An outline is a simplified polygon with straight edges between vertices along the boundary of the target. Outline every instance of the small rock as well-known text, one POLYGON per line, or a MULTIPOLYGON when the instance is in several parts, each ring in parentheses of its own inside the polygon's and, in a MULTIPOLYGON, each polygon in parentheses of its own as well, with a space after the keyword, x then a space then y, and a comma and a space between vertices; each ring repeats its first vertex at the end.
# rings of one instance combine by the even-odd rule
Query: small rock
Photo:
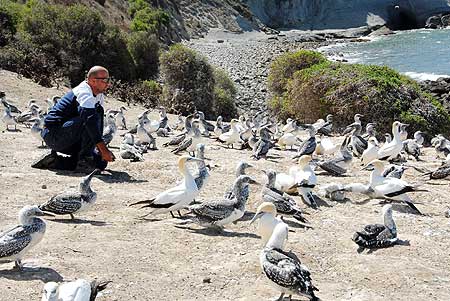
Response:
POLYGON ((217 43, 224 43, 224 40, 220 39, 219 40, 218 38, 217 43))
POLYGON ((202 282, 205 283, 211 283, 211 278, 209 277, 207 277, 203 279, 202 282))
POLYGON ((47 187, 44 183, 41 187, 43 189, 47 189, 47 187))

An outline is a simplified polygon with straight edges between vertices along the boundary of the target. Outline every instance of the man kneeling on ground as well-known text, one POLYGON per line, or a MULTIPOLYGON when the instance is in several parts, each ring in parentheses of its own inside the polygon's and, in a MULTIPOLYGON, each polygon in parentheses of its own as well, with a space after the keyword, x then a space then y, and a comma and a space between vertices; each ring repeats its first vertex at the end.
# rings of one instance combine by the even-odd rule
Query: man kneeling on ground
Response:
POLYGON ((81 83, 63 96, 48 113, 44 121, 44 129, 41 134, 48 147, 51 148, 51 152, 45 155, 31 166, 35 168, 48 169, 75 170, 79 162, 83 160, 90 162, 93 168, 105 169, 108 162, 114 161, 115 157, 112 152, 108 149, 102 139, 104 110, 103 107, 104 97, 103 93, 110 85, 109 71, 105 68, 100 66, 94 66, 89 71, 87 75, 87 80, 81 83), (61 156, 56 153, 61 153, 68 156, 61 156))

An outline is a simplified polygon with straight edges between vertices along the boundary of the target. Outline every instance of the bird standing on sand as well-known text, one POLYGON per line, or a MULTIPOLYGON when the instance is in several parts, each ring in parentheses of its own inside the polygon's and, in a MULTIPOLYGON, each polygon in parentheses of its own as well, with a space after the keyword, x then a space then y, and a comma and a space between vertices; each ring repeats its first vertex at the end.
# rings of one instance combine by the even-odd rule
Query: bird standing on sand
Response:
POLYGON ((303 155, 305 156, 300 157, 298 161, 298 165, 290 168, 294 170, 290 173, 294 175, 295 181, 295 185, 298 189, 298 192, 301 196, 304 202, 309 206, 313 208, 317 208, 317 204, 314 196, 312 190, 317 183, 317 178, 309 163, 311 160, 311 156, 303 155))
POLYGON ((131 160, 131 162, 144 161, 143 153, 147 151, 145 146, 141 147, 134 144, 134 138, 133 134, 127 133, 126 133, 120 147, 120 154, 121 158, 131 160))
MULTIPOLYGON (((256 220, 260 220, 259 221, 257 229, 258 233, 261 237, 262 243, 264 247, 270 238, 272 234, 275 227, 280 223, 284 223, 282 219, 276 216, 277 212, 276 206, 271 202, 263 202, 257 209, 256 213, 250 222, 252 225, 256 220)), ((285 248, 282 244, 281 249, 285 248)))
POLYGON ((316 297, 314 292, 319 290, 312 284, 311 274, 308 269, 303 265, 295 254, 283 251, 282 247, 288 236, 288 228, 286 224, 280 222, 274 229, 269 241, 260 254, 260 265, 265 275, 275 286, 279 290, 281 294, 277 301, 282 301, 285 294, 289 294, 290 300, 293 294, 307 297, 311 301, 316 301, 321 300, 317 297, 316 297))
POLYGON ((392 160, 397 158, 403 148, 402 139, 401 141, 400 132, 400 126, 403 124, 398 121, 394 121, 392 125, 392 129, 393 137, 392 141, 388 143, 386 143, 379 149, 378 154, 378 159, 383 160, 392 160))
MULTIPOLYGON (((191 161, 196 162, 200 162, 201 160, 193 157, 185 156, 181 156, 178 160, 178 170, 183 176, 183 181, 178 185, 160 193, 155 197, 149 200, 140 201, 129 205, 131 206, 138 205, 144 205, 140 208, 150 208, 154 209, 148 214, 154 215, 159 214, 170 213, 174 218, 173 211, 177 211, 188 206, 198 195, 199 191, 192 175, 186 165, 186 163, 191 161)), ((181 216, 180 212, 177 213, 181 216)))
POLYGON ((93 177, 96 173, 101 171, 97 168, 88 175, 82 178, 79 187, 79 191, 67 191, 53 196, 50 200, 45 203, 38 206, 40 210, 46 212, 50 212, 54 214, 60 215, 64 215, 69 214, 73 220, 74 218, 73 214, 74 214, 89 210, 94 204, 97 198, 97 194, 92 190, 90 185, 93 177))
POLYGON ((44 216, 49 215, 40 210, 37 206, 32 206, 26 205, 19 212, 19 223, 21 224, 0 234, 0 263, 5 262, 14 261, 16 269, 22 269, 23 266, 21 261, 25 253, 26 253, 37 244, 41 241, 46 230, 46 225, 44 221, 36 216, 44 216))
MULTIPOLYGON (((254 167, 250 164, 244 161, 239 161, 236 167, 236 172, 235 174, 237 179, 240 175, 245 175, 246 173, 247 168, 251 168, 254 167)), ((236 197, 233 194, 233 189, 234 185, 233 185, 228 189, 227 189, 224 195, 224 198, 228 199, 232 199, 236 197)), ((248 185, 243 187, 243 194, 244 198, 248 198, 249 194, 249 193, 248 185)))
POLYGON ((240 136, 237 126, 238 120, 234 119, 232 119, 230 123, 230 129, 228 132, 224 133, 219 136, 218 140, 224 143, 228 146, 232 145, 231 146, 233 149, 235 143, 240 143, 242 142, 240 136))
POLYGON ((102 138, 106 145, 108 146, 111 142, 112 141, 117 130, 116 121, 115 115, 111 113, 108 113, 106 120, 106 125, 104 129, 103 130, 102 138))
POLYGON ((309 138, 301 143, 298 149, 297 154, 292 158, 294 159, 298 158, 304 155, 312 155, 314 152, 316 148, 316 140, 315 136, 316 132, 315 128, 311 126, 307 126, 307 130, 309 134, 309 138))
POLYGON ((182 151, 186 151, 190 154, 192 153, 194 156, 197 144, 201 142, 201 133, 199 128, 199 124, 200 124, 198 120, 196 120, 192 122, 192 127, 188 133, 187 133, 185 138, 175 149, 171 150, 172 153, 177 154, 182 151))
POLYGON ((366 225, 362 231, 358 231, 353 235, 352 239, 359 247, 359 253, 365 249, 382 248, 393 246, 398 241, 396 225, 393 219, 392 205, 388 204, 383 206, 382 210, 383 224, 372 224, 366 225))

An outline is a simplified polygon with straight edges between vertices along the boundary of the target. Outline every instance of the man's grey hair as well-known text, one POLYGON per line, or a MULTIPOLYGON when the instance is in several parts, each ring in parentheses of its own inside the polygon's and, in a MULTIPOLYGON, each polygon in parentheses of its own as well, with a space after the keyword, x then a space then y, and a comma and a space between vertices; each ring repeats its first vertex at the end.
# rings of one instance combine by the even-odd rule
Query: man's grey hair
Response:
POLYGON ((109 74, 108 70, 104 67, 100 66, 93 66, 88 72, 86 78, 89 78, 97 76, 99 72, 103 71, 109 74))

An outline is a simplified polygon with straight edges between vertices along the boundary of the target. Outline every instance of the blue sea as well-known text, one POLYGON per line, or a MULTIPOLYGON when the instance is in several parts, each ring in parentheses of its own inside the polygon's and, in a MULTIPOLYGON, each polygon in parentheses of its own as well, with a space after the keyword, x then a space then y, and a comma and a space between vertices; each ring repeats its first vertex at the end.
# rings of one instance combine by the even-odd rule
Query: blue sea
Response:
POLYGON ((439 77, 450 77, 450 28, 437 30, 425 29, 397 32, 393 35, 378 37, 368 42, 354 43, 345 43, 323 47, 319 50, 333 58, 345 59, 352 63, 357 63, 381 65, 386 65, 417 80, 424 80, 428 79, 435 80, 439 77))

